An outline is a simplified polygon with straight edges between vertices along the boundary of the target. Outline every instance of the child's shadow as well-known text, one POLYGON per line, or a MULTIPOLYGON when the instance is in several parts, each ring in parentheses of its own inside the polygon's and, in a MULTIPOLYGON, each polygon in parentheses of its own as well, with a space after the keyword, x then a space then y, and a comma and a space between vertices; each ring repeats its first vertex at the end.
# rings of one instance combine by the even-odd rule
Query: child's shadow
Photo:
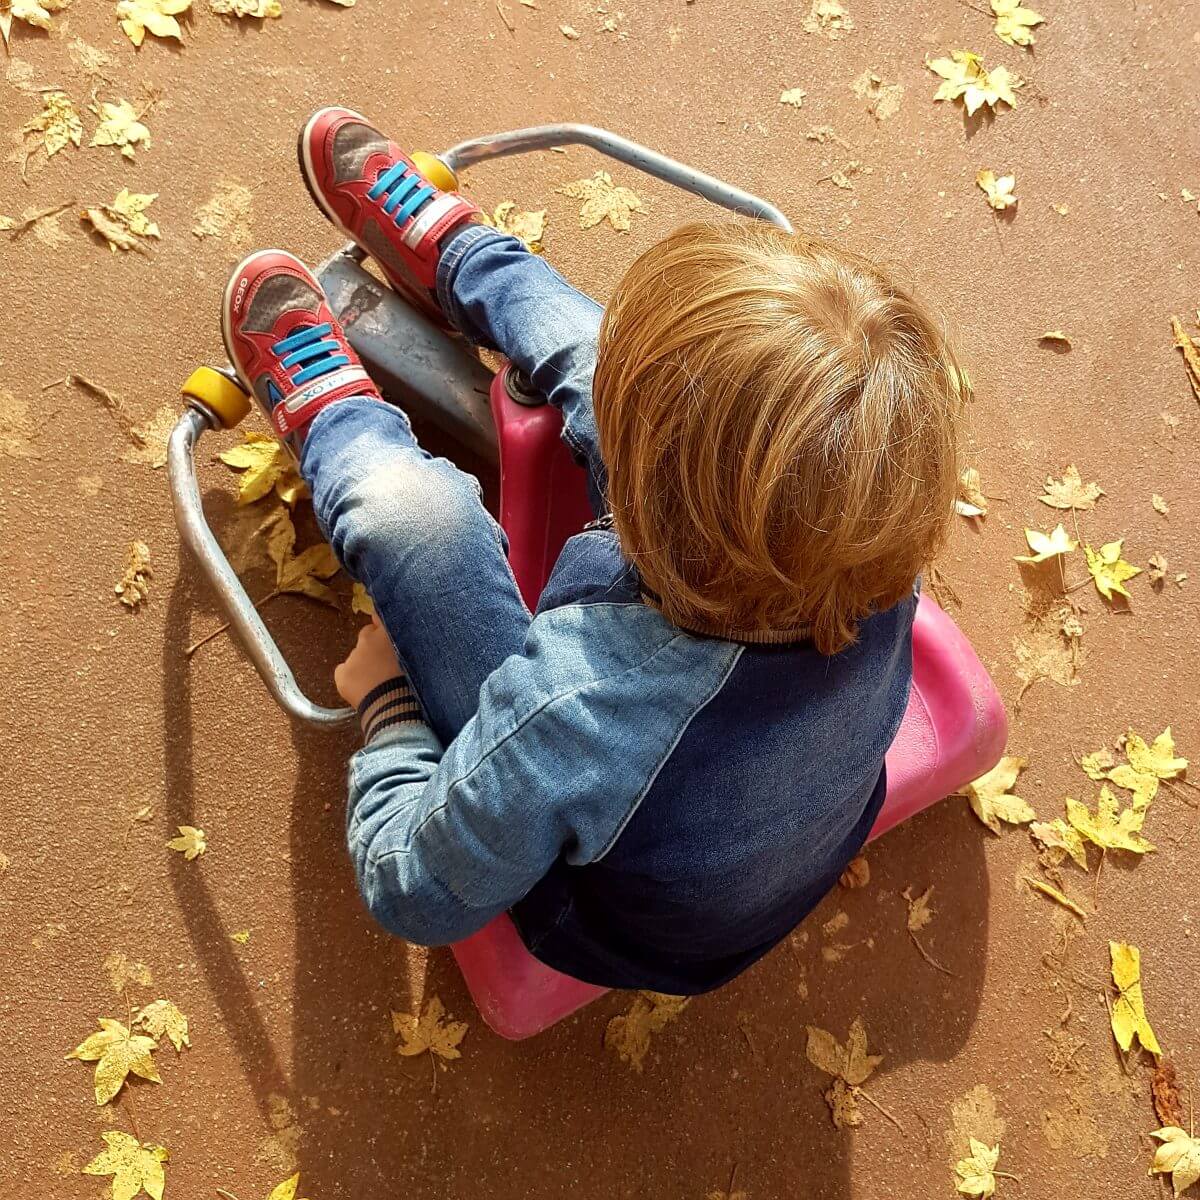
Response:
MULTIPOLYGON (((293 1012, 289 1023, 259 991, 222 918, 232 898, 212 894, 201 873, 173 860, 172 882, 207 984, 262 1114, 258 1172, 270 1186, 299 1168, 302 1194, 333 1200, 399 1192, 415 1200, 485 1193, 500 1200, 703 1195, 725 1187, 736 1162, 740 1187, 757 1200, 794 1194, 801 1179, 807 1200, 848 1196, 856 1138, 877 1147, 920 1136, 934 1169, 944 1169, 945 1140, 924 1121, 941 1119, 942 1098, 919 1114, 895 1102, 904 1136, 864 1100, 867 1128, 860 1134, 834 1130, 820 1092, 830 1083, 805 1059, 806 1024, 821 1026, 843 1040, 853 1018, 862 1016, 872 1052, 885 1054, 866 1091, 886 1105, 888 1071, 913 1061, 947 1061, 965 1044, 976 1014, 983 980, 988 898, 981 833, 960 801, 949 801, 891 833, 869 851, 872 879, 863 890, 836 889, 797 935, 731 986, 696 1000, 652 1042, 641 1076, 602 1046, 607 1021, 630 1005, 628 995, 609 996, 536 1039, 515 1045, 492 1035, 478 1018, 448 951, 418 952, 376 929, 358 899, 344 846, 345 760, 356 744, 354 734, 291 728, 296 764, 290 830, 258 826, 240 832, 290 857, 294 934, 293 1012), (412 1011, 435 994, 470 1027, 461 1058, 441 1070, 427 1057, 398 1057, 388 1010, 412 1011), (908 936, 902 889, 930 887, 935 919, 917 935, 926 951, 952 978, 925 962, 908 936)), ((192 737, 212 738, 239 713, 195 714, 185 647, 192 609, 212 604, 206 585, 186 558, 170 602, 164 651, 168 826, 191 822, 197 812, 192 737)), ((331 613, 299 603, 274 628, 305 689, 329 703, 329 669, 352 635, 331 613)), ((266 897, 245 922, 261 928, 288 922, 286 897, 266 897)), ((242 703, 272 704, 244 665, 242 703)))

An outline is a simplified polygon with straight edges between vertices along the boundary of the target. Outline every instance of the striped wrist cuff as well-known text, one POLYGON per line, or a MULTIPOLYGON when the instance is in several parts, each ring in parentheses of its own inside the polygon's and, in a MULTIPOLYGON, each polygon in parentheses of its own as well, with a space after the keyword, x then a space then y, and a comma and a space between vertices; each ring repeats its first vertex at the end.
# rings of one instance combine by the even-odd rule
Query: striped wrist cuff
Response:
POLYGON ((407 722, 422 722, 423 718, 418 700, 407 679, 398 675, 378 685, 363 698, 358 707, 358 714, 365 742, 369 742, 383 730, 407 722))

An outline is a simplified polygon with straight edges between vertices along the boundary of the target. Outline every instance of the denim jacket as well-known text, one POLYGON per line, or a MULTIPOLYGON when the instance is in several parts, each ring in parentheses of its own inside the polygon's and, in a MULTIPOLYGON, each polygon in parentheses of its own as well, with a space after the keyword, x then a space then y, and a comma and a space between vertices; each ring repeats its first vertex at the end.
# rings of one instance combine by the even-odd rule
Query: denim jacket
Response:
POLYGON ((713 988, 739 973, 785 936, 815 906, 865 841, 885 796, 884 756, 901 722, 909 693, 914 596, 861 622, 857 643, 832 657, 820 654, 809 641, 757 645, 684 632, 645 602, 612 533, 599 528, 569 540, 541 600, 522 654, 509 657, 482 687, 477 714, 448 747, 419 719, 393 724, 374 735, 351 760, 348 836, 359 885, 372 914, 387 928, 408 940, 435 945, 462 939, 508 909, 530 951, 547 964, 590 983, 690 994, 713 988))

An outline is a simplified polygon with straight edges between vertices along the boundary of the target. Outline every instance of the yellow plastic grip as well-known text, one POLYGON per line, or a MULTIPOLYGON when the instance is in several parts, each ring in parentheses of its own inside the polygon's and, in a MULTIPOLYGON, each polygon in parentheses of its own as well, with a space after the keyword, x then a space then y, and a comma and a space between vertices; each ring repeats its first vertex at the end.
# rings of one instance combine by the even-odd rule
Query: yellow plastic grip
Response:
POLYGON ((180 389, 185 399, 194 399, 200 402, 216 416, 224 428, 233 429, 250 413, 251 400, 241 386, 213 368, 202 366, 195 369, 180 389))
POLYGON ((451 192, 458 190, 458 181, 454 172, 439 158, 429 153, 421 151, 411 153, 412 162, 427 180, 442 191, 451 192))

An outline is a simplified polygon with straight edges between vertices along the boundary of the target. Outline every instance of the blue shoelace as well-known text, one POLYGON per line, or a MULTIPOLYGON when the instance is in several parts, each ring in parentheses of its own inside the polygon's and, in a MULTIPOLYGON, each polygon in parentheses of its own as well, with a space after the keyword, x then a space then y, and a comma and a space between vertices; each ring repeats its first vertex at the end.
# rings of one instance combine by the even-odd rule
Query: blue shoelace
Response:
POLYGON ((272 352, 280 357, 282 366, 289 371, 302 364, 308 363, 292 376, 293 383, 299 386, 350 364, 350 359, 343 351, 339 341, 329 336, 332 332, 332 326, 327 323, 304 328, 273 345, 272 352))
POLYGON ((382 206, 385 212, 392 216, 397 227, 402 226, 425 202, 436 194, 436 189, 401 161, 395 164, 382 174, 367 194, 369 199, 376 201, 386 197, 382 206))

